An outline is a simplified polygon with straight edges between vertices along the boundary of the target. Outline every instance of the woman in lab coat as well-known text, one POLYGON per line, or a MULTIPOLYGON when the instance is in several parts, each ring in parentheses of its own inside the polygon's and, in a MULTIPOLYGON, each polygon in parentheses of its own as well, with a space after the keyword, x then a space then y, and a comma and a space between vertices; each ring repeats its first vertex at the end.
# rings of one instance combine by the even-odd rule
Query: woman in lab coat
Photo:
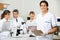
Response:
POLYGON ((34 11, 30 11, 29 16, 30 16, 30 20, 27 20, 26 24, 27 32, 34 30, 35 30, 37 25, 36 24, 35 15, 34 11))
POLYGON ((41 13, 37 15, 36 19, 37 25, 37 30, 39 30, 43 32, 43 35, 41 36, 37 36, 37 40, 53 40, 53 34, 56 30, 57 32, 57 27, 55 26, 57 26, 56 22, 56 18, 53 14, 48 11, 48 2, 46 1, 41 1, 40 4, 39 4, 42 12, 41 13), (52 27, 53 27, 53 28, 52 29, 52 27))
POLYGON ((11 29, 12 23, 11 25, 10 15, 10 11, 9 10, 5 10, 1 16, 0 25, 0 36, 1 38, 4 34, 4 37, 8 37, 8 36, 10 32, 9 32, 11 29))

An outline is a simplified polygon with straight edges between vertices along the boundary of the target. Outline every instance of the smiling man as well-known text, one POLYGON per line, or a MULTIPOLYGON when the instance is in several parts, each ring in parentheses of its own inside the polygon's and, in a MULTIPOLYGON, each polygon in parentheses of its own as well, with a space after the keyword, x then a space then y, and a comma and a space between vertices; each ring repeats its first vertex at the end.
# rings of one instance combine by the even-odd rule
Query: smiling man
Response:
POLYGON ((57 29, 57 27, 55 26, 57 26, 55 14, 54 16, 53 13, 50 13, 48 7, 48 2, 46 1, 41 1, 40 4, 39 4, 42 12, 41 13, 37 15, 36 19, 37 23, 37 30, 39 30, 43 32, 43 36, 37 36, 37 40, 53 40, 53 34, 57 29), (52 28, 53 26, 53 30, 52 28))

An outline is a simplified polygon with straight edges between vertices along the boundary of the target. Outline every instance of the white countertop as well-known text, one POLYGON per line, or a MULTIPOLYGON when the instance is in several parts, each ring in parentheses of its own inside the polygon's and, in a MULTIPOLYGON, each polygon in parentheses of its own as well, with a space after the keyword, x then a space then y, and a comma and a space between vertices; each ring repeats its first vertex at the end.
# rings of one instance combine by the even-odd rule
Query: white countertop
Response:
POLYGON ((60 39, 60 35, 56 36, 55 34, 53 37, 53 39, 60 39))
POLYGON ((18 36, 13 37, 15 36, 11 37, 4 37, 0 39, 1 40, 36 40, 36 38, 34 37, 29 37, 29 34, 25 34, 25 35, 22 34, 18 36))
MULTIPOLYGON (((36 40, 36 37, 29 37, 29 34, 24 34, 26 35, 21 34, 21 35, 14 37, 8 37, 4 38, 4 37, 0 39, 1 40, 36 40)), ((60 39, 60 36, 58 36, 54 35, 53 38, 54 39, 60 39)))

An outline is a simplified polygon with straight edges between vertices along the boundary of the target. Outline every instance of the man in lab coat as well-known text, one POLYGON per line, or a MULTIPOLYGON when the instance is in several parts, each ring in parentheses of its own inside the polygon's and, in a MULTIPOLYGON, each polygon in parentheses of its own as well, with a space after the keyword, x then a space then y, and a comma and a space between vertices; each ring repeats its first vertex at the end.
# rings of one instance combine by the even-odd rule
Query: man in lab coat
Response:
POLYGON ((25 22, 24 21, 22 17, 19 17, 19 13, 17 9, 16 9, 14 10, 13 11, 13 16, 12 20, 13 24, 14 27, 22 25, 21 24, 21 22, 25 22))
MULTIPOLYGON (((22 23, 23 21, 24 23, 24 21, 22 17, 19 17, 19 12, 16 8, 14 11, 13 9, 13 16, 12 21, 13 27, 18 28, 18 27, 23 28, 21 27, 22 23)), ((16 29, 15 28, 15 30, 16 30, 16 29)))
POLYGON ((43 32, 42 36, 37 36, 37 40, 53 40, 53 34, 56 30, 57 32, 57 28, 56 25, 57 27, 56 21, 56 19, 55 15, 54 15, 48 11, 48 2, 46 1, 41 1, 40 4, 39 4, 42 12, 41 13, 37 15, 36 19, 37 25, 37 30, 39 30, 43 32), (52 28, 53 26, 53 30, 52 28))

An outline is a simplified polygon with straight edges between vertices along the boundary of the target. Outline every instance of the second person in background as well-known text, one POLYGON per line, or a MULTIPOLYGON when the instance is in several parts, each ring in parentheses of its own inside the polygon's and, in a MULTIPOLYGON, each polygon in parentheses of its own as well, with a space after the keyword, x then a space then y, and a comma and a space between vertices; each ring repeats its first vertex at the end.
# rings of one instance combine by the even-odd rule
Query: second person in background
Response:
POLYGON ((30 11, 29 15, 30 17, 30 21, 29 19, 26 23, 27 28, 27 32, 32 35, 32 32, 31 31, 36 29, 36 25, 37 27, 35 19, 35 15, 34 11, 30 11))

